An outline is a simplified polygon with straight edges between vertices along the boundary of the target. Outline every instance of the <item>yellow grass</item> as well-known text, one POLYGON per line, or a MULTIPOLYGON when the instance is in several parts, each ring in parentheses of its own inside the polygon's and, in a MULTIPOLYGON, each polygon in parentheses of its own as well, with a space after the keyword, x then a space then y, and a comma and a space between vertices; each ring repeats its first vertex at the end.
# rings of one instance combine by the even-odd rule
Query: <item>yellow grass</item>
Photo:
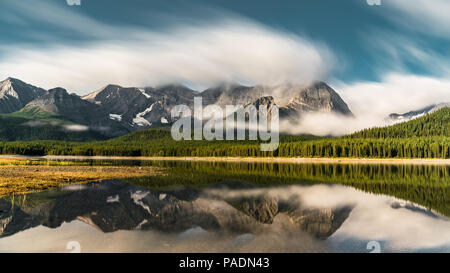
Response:
POLYGON ((20 165, 20 162, 0 160, 0 172, 0 196, 12 194, 20 194, 45 190, 61 186, 72 184, 77 184, 106 179, 140 177, 153 175, 162 173, 162 169, 154 167, 132 167, 110 166, 57 166, 35 165, 20 165))

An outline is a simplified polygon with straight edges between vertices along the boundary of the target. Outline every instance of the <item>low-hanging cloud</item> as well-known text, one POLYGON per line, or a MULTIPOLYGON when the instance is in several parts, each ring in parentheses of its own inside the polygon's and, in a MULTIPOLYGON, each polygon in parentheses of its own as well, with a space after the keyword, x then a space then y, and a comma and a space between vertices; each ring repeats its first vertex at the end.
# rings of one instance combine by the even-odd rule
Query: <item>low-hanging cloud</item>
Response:
POLYGON ((446 102, 450 101, 450 80, 447 78, 439 78, 407 74, 398 74, 388 74, 379 82, 360 82, 352 84, 342 84, 337 86, 343 98, 349 105, 353 112, 358 115, 369 113, 375 116, 384 117, 389 113, 398 112, 405 112, 430 105, 436 103, 446 102))
POLYGON ((386 117, 392 113, 404 113, 413 110, 417 110, 432 104, 450 102, 450 80, 443 78, 439 78, 406 74, 389 73, 379 82, 357 82, 349 84, 343 83, 337 83, 334 87, 348 105, 351 110, 354 114, 354 117, 328 113, 310 113, 302 114, 299 118, 299 124, 295 126, 286 121, 280 124, 280 130, 284 132, 299 134, 310 134, 324 136, 330 135, 337 136, 348 134, 359 130, 376 126, 385 126, 394 124, 386 117))

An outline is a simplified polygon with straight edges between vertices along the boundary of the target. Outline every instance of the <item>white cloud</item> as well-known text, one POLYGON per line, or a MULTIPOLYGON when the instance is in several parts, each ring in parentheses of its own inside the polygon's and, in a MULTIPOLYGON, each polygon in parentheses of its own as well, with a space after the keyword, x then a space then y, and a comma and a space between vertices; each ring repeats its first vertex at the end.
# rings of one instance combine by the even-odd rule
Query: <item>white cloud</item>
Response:
POLYGON ((422 108, 432 104, 444 102, 450 102, 450 80, 445 78, 437 78, 407 74, 401 74, 389 73, 379 82, 357 82, 349 84, 343 83, 338 83, 334 87, 355 115, 355 117, 347 117, 335 114, 321 113, 302 114, 300 125, 294 126, 286 122, 280 125, 281 131, 293 133, 297 134, 332 135, 336 136, 348 134, 362 129, 377 126, 385 126, 393 123, 385 119, 390 113, 402 113, 422 108))
POLYGON ((288 121, 282 121, 280 125, 280 131, 289 134, 309 134, 319 136, 341 136, 369 127, 377 125, 382 125, 387 122, 381 120, 381 121, 374 118, 368 119, 361 117, 352 117, 329 113, 304 113, 299 118, 299 123, 295 125, 292 124, 288 121))
POLYGON ((376 28, 373 28, 368 31, 370 35, 365 34, 362 38, 365 42, 366 48, 376 57, 373 64, 377 75, 386 76, 386 70, 405 74, 410 73, 411 67, 418 67, 423 71, 439 77, 448 77, 450 74, 450 61, 445 52, 436 51, 429 43, 426 39, 422 39, 418 37, 413 38, 403 33, 376 28))
MULTIPOLYGON (((29 26, 34 33, 42 25, 50 25, 55 29, 62 29, 71 34, 82 34, 92 38, 105 38, 115 34, 118 35, 117 30, 112 26, 107 25, 87 16, 81 14, 74 11, 73 7, 68 6, 62 1, 58 3, 46 0, 35 1, 33 0, 23 0, 19 1, 13 0, 2 0, 0 12, 0 21, 4 21, 6 23, 18 23, 15 21, 9 21, 12 16, 19 18, 21 23, 29 26)), ((46 36, 49 34, 40 34, 46 36)))
POLYGON ((336 88, 352 110, 357 115, 365 115, 369 114, 376 117, 383 117, 393 112, 404 112, 427 106, 434 103, 446 102, 450 101, 450 79, 444 78, 438 78, 406 74, 388 74, 379 82, 359 82, 351 84, 338 84, 336 88))
POLYGON ((82 125, 74 124, 70 124, 72 125, 65 125, 63 126, 65 130, 76 132, 80 132, 89 130, 89 127, 82 125))
MULTIPOLYGON (((112 83, 128 86, 143 86, 177 82, 187 83, 196 86, 207 86, 225 81, 236 81, 249 84, 275 84, 287 81, 304 84, 325 78, 333 65, 333 55, 327 47, 294 34, 271 28, 235 15, 215 11, 215 20, 182 22, 172 21, 172 26, 158 31, 126 26, 117 27, 106 25, 96 20, 71 11, 69 7, 63 8, 46 3, 30 6, 15 2, 9 6, 16 12, 44 22, 69 31, 89 36, 95 35, 94 42, 75 45, 60 44, 39 48, 16 45, 0 47, 4 54, 0 62, 0 75, 16 77, 45 88, 60 86, 79 93, 86 93, 107 84, 112 83)), ((46 33, 34 33, 38 38, 46 33)))
MULTIPOLYGON (((365 32, 362 38, 366 43, 367 49, 376 57, 373 64, 376 76, 381 78, 379 82, 362 82, 345 83, 339 82, 334 86, 356 117, 352 118, 332 114, 318 113, 306 114, 302 116, 302 122, 297 126, 283 124, 280 128, 286 128, 289 133, 307 133, 319 135, 341 135, 351 133, 358 130, 375 126, 384 126, 392 124, 385 118, 391 113, 402 113, 422 108, 435 103, 450 102, 450 59, 446 56, 446 52, 438 51, 422 36, 411 37, 404 32, 384 29, 374 27, 365 32), (434 76, 423 76, 412 73, 411 67, 419 68, 423 72, 434 76)), ((395 20, 399 25, 430 34, 445 38, 449 38, 450 22, 450 2, 446 1, 413 0, 409 1, 397 0, 383 2, 383 6, 391 9, 385 15, 395 20)))
POLYGON ((386 6, 398 12, 399 13, 391 15, 393 19, 403 25, 415 30, 419 30, 425 33, 437 35, 437 36, 448 39, 450 32, 450 2, 447 0, 391 0, 385 2, 386 6), (409 19, 405 21, 405 15, 409 19))

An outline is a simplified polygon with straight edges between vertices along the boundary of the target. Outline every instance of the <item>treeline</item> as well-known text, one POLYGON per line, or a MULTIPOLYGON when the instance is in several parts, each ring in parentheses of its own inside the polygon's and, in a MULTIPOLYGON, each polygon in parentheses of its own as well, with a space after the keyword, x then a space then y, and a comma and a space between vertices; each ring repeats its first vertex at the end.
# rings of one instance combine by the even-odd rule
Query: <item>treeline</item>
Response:
POLYGON ((391 158, 450 158, 450 137, 413 137, 399 139, 395 138, 377 139, 349 139, 345 138, 331 139, 327 139, 309 142, 297 143, 281 144, 279 150, 279 155, 287 157, 303 156, 304 157, 350 157, 391 158))
POLYGON ((414 137, 401 139, 360 139, 338 138, 311 140, 295 142, 280 143, 278 150, 271 152, 263 152, 260 148, 260 144, 256 142, 222 141, 213 142, 199 141, 185 141, 177 142, 170 139, 145 142, 115 142, 111 141, 83 143, 54 142, 50 141, 28 142, 0 142, 0 154, 38 155, 72 155, 95 156, 193 156, 213 157, 215 156, 240 157, 330 157, 385 158, 450 158, 450 137, 414 137))

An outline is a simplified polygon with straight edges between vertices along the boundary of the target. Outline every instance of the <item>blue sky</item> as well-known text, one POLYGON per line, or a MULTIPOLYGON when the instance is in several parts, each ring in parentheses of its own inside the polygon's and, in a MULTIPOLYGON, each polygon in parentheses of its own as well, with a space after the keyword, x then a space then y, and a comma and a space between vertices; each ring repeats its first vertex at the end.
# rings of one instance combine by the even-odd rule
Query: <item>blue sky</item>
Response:
MULTIPOLYGON (((43 65, 57 67, 47 73, 59 78, 65 78, 69 87, 80 93, 107 84, 106 80, 114 81, 114 77, 99 77, 98 82, 90 80, 89 84, 77 85, 75 75, 80 69, 55 75, 60 70, 76 67, 77 53, 88 49, 98 56, 104 47, 121 46, 121 57, 145 50, 144 47, 126 52, 127 42, 143 43, 150 40, 153 45, 147 49, 157 51, 165 65, 173 59, 166 57, 168 53, 179 54, 180 49, 172 44, 182 46, 186 37, 183 33, 194 33, 196 41, 207 47, 213 33, 225 24, 228 32, 241 31, 237 36, 232 50, 223 49, 222 45, 215 45, 214 50, 223 50, 223 57, 240 59, 224 67, 228 74, 223 78, 254 84, 266 74, 248 74, 243 67, 253 61, 255 57, 233 56, 234 52, 239 51, 239 42, 244 49, 248 41, 239 41, 245 33, 251 38, 255 32, 262 31, 259 35, 271 36, 266 42, 275 46, 254 49, 269 52, 273 49, 275 59, 286 44, 298 43, 297 47, 290 49, 283 58, 300 58, 303 64, 276 64, 289 80, 295 77, 295 73, 308 73, 308 62, 314 75, 298 76, 302 80, 322 78, 327 81, 346 83, 370 81, 382 81, 386 73, 397 73, 444 78, 449 74, 450 46, 449 3, 445 0, 381 0, 381 6, 369 6, 365 0, 301 0, 277 1, 255 0, 192 0, 188 1, 168 0, 81 0, 81 6, 68 6, 65 0, 36 0, 30 1, 2 0, 0 4, 0 66, 0 77, 14 76, 36 81, 35 75, 41 75, 37 83, 45 87, 58 83, 65 85, 64 79, 44 81, 42 74, 43 65), (296 49, 316 48, 320 59, 309 56, 296 56, 296 49), (151 38, 141 39, 142 33, 151 33, 151 38), (163 47, 155 47, 159 36, 163 47), (64 63, 64 56, 71 54, 68 63, 64 63), (63 49, 68 50, 58 55, 51 55, 63 49), (62 58, 55 63, 48 59, 62 58), (22 56, 29 56, 29 63, 22 56), (169 42, 165 40, 175 37, 169 42)), ((153 79, 159 77, 169 80, 176 80, 195 86, 207 86, 211 81, 202 81, 196 73, 191 82, 186 71, 176 72, 187 76, 181 77, 155 73, 158 63, 152 63, 152 67, 142 66, 150 72, 140 71, 134 73, 153 78, 148 84, 159 83, 153 79)), ((208 66, 199 71, 208 71, 212 61, 222 64, 218 57, 196 52, 205 50, 196 44, 191 51, 194 56, 207 59, 208 66)), ((117 80, 121 83, 133 85, 146 84, 146 80, 136 77, 117 80)), ((106 63, 101 69, 118 66, 110 60, 112 54, 95 60, 106 63)), ((211 82, 222 80, 215 73, 211 82)), ((153 59, 154 55, 142 55, 141 61, 148 57, 153 59)), ((198 69, 200 63, 194 63, 193 70, 198 69)), ((270 66, 270 58, 262 64, 270 66)), ((255 63, 254 70, 263 65, 255 63)), ((123 67, 130 65, 128 58, 123 67)), ((96 65, 87 62, 86 66, 96 65)), ((235 38, 227 32, 228 37, 235 38)))

